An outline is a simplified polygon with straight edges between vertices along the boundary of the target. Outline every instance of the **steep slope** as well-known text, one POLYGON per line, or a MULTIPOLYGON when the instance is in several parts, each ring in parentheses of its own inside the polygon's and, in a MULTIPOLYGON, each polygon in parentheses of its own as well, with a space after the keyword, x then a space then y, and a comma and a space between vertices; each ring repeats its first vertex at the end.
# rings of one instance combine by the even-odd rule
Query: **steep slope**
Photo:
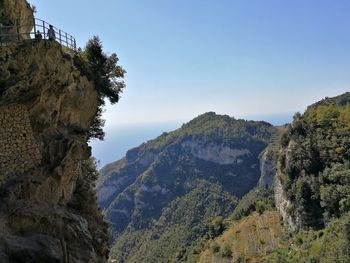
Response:
POLYGON ((279 213, 275 210, 268 210, 262 214, 254 213, 237 221, 232 221, 223 234, 205 244, 205 249, 201 252, 197 262, 202 263, 209 263, 244 262, 255 263, 266 262, 277 263, 281 262, 290 263, 306 263, 310 262, 325 263, 350 263, 350 217, 349 212, 338 219, 333 219, 323 230, 305 230, 297 232, 290 232, 280 219, 279 213))
POLYGON ((261 171, 262 177, 259 182, 260 184, 265 173, 270 171, 271 158, 277 162, 276 176, 274 180, 274 193, 268 189, 256 187, 241 199, 230 217, 236 220, 219 237, 206 243, 198 262, 303 262, 336 262, 343 263, 350 262, 350 219, 349 215, 350 205, 350 171, 349 167, 350 141, 350 92, 334 98, 327 98, 308 107, 304 114, 296 114, 293 123, 285 129, 279 143, 270 144, 261 155, 261 162, 268 161, 266 164, 261 163, 261 169, 267 168, 267 171, 261 171), (258 210, 261 214, 267 207, 272 217, 266 220, 266 212, 260 216, 252 211, 258 210), (272 199, 275 200, 277 211, 271 210, 272 199), (269 158, 265 157, 271 148, 273 155, 269 158), (265 234, 272 231, 276 234, 270 235, 265 234), (263 222, 264 227, 256 227, 263 222), (280 227, 283 222, 285 227, 280 227))
MULTIPOLYGON (((94 120, 97 111, 98 95, 92 82, 88 81, 74 65, 72 57, 63 51, 61 46, 54 42, 28 40, 21 43, 8 44, 0 46, 0 200, 0 262, 106 262, 108 253, 107 242, 107 228, 98 209, 87 163, 91 151, 87 145, 88 131, 94 120)), ((25 1, 1 1, 2 14, 12 14, 8 18, 9 22, 17 14, 22 17, 29 17, 31 23, 32 15, 22 14, 28 6, 25 1)))
POLYGON ((266 262, 273 262, 276 257, 276 251, 286 246, 286 242, 280 239, 283 233, 282 221, 280 221, 278 212, 271 210, 260 215, 257 213, 253 213, 239 221, 233 221, 225 232, 219 237, 207 244, 208 248, 202 252, 197 262, 202 263, 208 263, 215 262, 219 263, 232 262, 249 262, 253 263, 266 262))
MULTIPOLYGON (((129 151, 123 159, 107 166, 101 170, 103 176, 98 184, 97 191, 99 203, 105 210, 105 214, 110 223, 112 232, 118 249, 114 249, 114 254, 120 262, 138 262, 129 254, 140 254, 145 247, 134 249, 138 246, 136 240, 140 239, 139 231, 146 231, 142 238, 149 240, 150 232, 166 212, 173 205, 192 202, 185 197, 193 193, 204 194, 207 190, 195 182, 199 181, 216 191, 208 194, 211 198, 204 201, 205 206, 215 203, 218 196, 225 196, 220 205, 231 205, 206 212, 202 209, 191 216, 188 222, 195 221, 195 217, 203 217, 203 228, 209 228, 208 223, 216 216, 221 215, 226 216, 233 207, 236 197, 240 197, 256 185, 260 177, 259 162, 259 155, 277 131, 269 123, 238 120, 225 116, 221 116, 214 113, 207 113, 200 116, 173 132, 164 134, 157 138, 129 151), (131 241, 127 241, 127 237, 131 237, 131 241)), ((192 238, 185 242, 185 235, 181 240, 189 246, 200 237, 205 235, 205 231, 200 230, 198 235, 193 233, 193 228, 182 228, 183 232, 188 231, 192 238)), ((174 249, 166 257, 170 261, 174 260, 174 255, 182 249, 178 241, 173 240, 174 249)), ((172 228, 176 223, 172 221, 168 221, 165 227, 172 228)), ((181 260, 186 261, 188 250, 181 260)), ((180 213, 187 213, 184 205, 180 213)), ((149 261, 156 260, 151 255, 149 261)), ((162 236, 163 232, 156 235, 162 236)))
POLYGON ((293 122, 282 139, 282 149, 279 156, 277 179, 275 185, 276 205, 284 219, 292 229, 299 229, 308 227, 321 228, 333 217, 338 217, 350 210, 350 162, 350 92, 334 98, 327 98, 309 107, 303 115, 296 114, 293 122))
POLYGON ((220 186, 200 180, 194 182, 188 193, 183 196, 177 198, 164 208, 159 218, 151 222, 148 228, 136 229, 130 225, 117 240, 111 251, 111 259, 116 259, 118 263, 126 260, 130 262, 195 262, 198 252, 211 232, 212 222, 218 215, 226 217, 234 208, 237 202, 237 199, 223 190, 220 186))

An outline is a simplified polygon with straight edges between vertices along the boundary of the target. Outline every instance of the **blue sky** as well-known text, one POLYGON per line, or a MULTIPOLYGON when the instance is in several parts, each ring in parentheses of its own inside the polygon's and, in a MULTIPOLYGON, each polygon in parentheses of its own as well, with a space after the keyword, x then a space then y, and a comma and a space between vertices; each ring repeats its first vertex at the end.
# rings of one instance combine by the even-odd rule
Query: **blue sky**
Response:
POLYGON ((119 104, 106 108, 107 127, 128 123, 160 122, 165 121, 187 121, 206 111, 213 111, 239 117, 303 111, 306 106, 326 96, 334 96, 349 90, 350 84, 350 35, 349 31, 350 19, 350 1, 346 0, 214 0, 105 0, 101 1, 83 0, 30 0, 37 8, 37 16, 74 35, 79 45, 83 46, 92 35, 100 35, 107 53, 116 52, 120 59, 120 64, 128 71, 125 80, 127 86, 119 104))
POLYGON ((49 22, 75 36, 82 48, 90 37, 97 34, 102 40, 107 53, 117 52, 121 64, 127 71, 125 81, 127 86, 119 104, 107 106, 105 115, 107 135, 104 142, 92 141, 94 156, 101 160, 102 165, 122 157, 127 150, 166 131, 172 130, 202 113, 209 111, 252 119, 263 119, 279 125, 289 120, 294 112, 303 110, 312 103, 327 96, 331 97, 350 90, 350 1, 346 0, 160 0, 29 0, 38 10, 36 16, 49 22))

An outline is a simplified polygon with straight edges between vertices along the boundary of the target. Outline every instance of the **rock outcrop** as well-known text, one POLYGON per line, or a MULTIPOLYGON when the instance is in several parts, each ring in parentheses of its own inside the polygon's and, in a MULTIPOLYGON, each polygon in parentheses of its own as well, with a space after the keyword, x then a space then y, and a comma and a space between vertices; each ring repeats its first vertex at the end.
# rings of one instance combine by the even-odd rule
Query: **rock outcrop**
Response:
POLYGON ((287 197, 284 190, 280 180, 278 176, 275 179, 274 188, 274 192, 276 209, 277 209, 284 222, 291 230, 295 231, 301 229, 302 225, 301 218, 297 211, 295 202, 293 202, 289 199, 287 197))
MULTIPOLYGON (((295 231, 301 229, 303 225, 301 218, 301 216, 298 211, 296 202, 289 199, 284 189, 281 181, 283 176, 282 177, 282 173, 281 163, 278 163, 276 171, 276 176, 274 182, 274 188, 275 202, 276 208, 279 212, 284 222, 291 230, 295 231)), ((288 146, 279 153, 281 156, 284 153, 286 157, 284 165, 287 166, 289 161, 290 163, 291 155, 294 143, 295 142, 291 141, 288 146)))
MULTIPOLYGON (((21 37, 25 38, 29 38, 29 33, 33 26, 34 20, 33 11, 29 4, 28 4, 26 0, 0 0, 0 23, 6 26, 18 25, 18 31, 21 35, 21 37)), ((12 32, 16 33, 17 29, 13 29, 12 32)))
MULTIPOLYGON (((0 52, 0 144, 1 148, 0 159, 0 262, 106 262, 108 254, 107 243, 108 236, 105 224, 96 203, 96 199, 91 180, 87 178, 86 160, 90 158, 90 149, 87 143, 88 131, 94 120, 98 105, 98 95, 92 82, 82 75, 76 67, 70 54, 64 52, 61 46, 55 42, 27 40, 21 43, 2 46, 0 52)), ((24 14, 25 1, 4 0, 6 7, 11 8, 4 10, 19 19, 31 19, 30 15, 24 14)))
POLYGON ((214 113, 206 113, 199 116, 175 131, 163 134, 157 138, 128 151, 124 158, 105 167, 101 171, 102 178, 97 186, 98 202, 104 210, 105 217, 110 223, 110 228, 115 244, 111 249, 111 257, 119 262, 142 262, 141 258, 146 262, 161 262, 166 250, 175 257, 177 251, 182 251, 182 245, 187 252, 183 252, 184 258, 191 253, 189 247, 194 246, 205 234, 213 217, 220 216, 225 216, 232 211, 237 201, 237 197, 241 197, 253 188, 257 183, 260 175, 259 162, 259 155, 266 147, 276 132, 275 128, 269 123, 238 120, 225 115, 218 115, 214 113))
POLYGON ((260 160, 260 170, 261 174, 259 179, 258 186, 263 187, 269 187, 273 185, 276 172, 274 160, 273 156, 274 154, 272 150, 268 147, 260 154, 259 158, 260 160))
POLYGON ((193 140, 189 140, 182 143, 182 147, 188 148, 193 156, 200 159, 216 163, 223 165, 236 164, 242 162, 244 157, 247 155, 251 155, 251 152, 247 149, 233 149, 225 145, 220 145, 212 143, 208 144, 204 141, 193 140))

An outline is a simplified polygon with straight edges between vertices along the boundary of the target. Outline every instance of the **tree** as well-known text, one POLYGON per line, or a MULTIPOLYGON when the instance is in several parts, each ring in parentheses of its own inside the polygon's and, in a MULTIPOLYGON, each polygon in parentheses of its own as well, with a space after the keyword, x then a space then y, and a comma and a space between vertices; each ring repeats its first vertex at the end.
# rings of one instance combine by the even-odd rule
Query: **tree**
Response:
POLYGON ((120 94, 125 86, 124 82, 119 79, 123 78, 126 71, 116 63, 120 60, 114 52, 111 56, 107 56, 103 51, 103 47, 99 37, 95 36, 89 40, 84 50, 85 55, 89 65, 92 75, 93 80, 100 95, 102 99, 106 97, 109 99, 112 104, 119 102, 120 94))
POLYGON ((98 169, 97 168, 99 164, 99 162, 96 158, 92 157, 90 157, 90 158, 82 162, 83 174, 84 174, 86 179, 92 184, 98 179, 99 175, 98 169))
POLYGON ((122 67, 117 64, 119 60, 116 54, 114 53, 109 56, 103 52, 103 48, 101 40, 96 35, 93 38, 89 40, 84 49, 77 54, 74 58, 74 62, 82 74, 86 75, 88 79, 93 81, 96 89, 99 95, 99 104, 94 121, 89 131, 89 138, 95 138, 103 140, 104 136, 103 127, 105 122, 102 118, 103 107, 105 104, 105 97, 113 104, 118 102, 120 98, 120 94, 125 87, 125 83, 121 80, 124 76, 126 72, 122 67))

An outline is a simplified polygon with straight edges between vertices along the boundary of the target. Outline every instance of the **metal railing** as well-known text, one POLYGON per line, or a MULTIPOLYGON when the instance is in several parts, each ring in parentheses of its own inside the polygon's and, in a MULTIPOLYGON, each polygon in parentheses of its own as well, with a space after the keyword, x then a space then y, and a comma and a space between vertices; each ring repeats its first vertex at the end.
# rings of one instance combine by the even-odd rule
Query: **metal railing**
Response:
POLYGON ((55 37, 54 38, 50 38, 48 33, 50 28, 50 24, 43 20, 35 18, 33 22, 32 30, 28 33, 23 33, 23 29, 31 26, 25 25, 20 25, 4 26, 0 25, 0 43, 4 44, 14 42, 20 42, 29 39, 43 39, 45 40, 52 39, 56 41, 61 44, 61 45, 73 50, 76 51, 77 47, 75 38, 71 35, 55 27, 51 27, 53 28, 55 37))

